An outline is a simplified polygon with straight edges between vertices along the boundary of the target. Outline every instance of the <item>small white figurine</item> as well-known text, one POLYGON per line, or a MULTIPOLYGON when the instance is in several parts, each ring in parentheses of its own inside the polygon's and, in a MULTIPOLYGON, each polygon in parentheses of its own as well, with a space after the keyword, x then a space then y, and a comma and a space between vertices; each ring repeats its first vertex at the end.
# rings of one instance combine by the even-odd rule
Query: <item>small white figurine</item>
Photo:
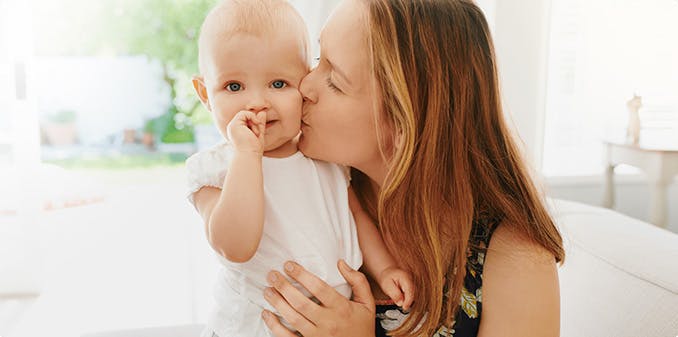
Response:
POLYGON ((640 124, 639 111, 642 106, 642 97, 637 95, 634 92, 634 97, 627 102, 627 107, 629 111, 629 117, 627 129, 626 138, 627 143, 635 144, 639 144, 640 130, 640 124))

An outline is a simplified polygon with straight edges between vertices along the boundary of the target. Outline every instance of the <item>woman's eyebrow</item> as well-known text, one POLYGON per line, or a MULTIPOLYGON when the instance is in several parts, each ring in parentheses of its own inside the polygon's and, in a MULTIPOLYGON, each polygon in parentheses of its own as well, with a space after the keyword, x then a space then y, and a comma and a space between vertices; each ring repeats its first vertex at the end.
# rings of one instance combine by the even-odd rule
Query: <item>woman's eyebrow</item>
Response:
POLYGON ((352 85, 352 83, 346 73, 344 72, 330 61, 329 59, 325 58, 329 64, 333 69, 335 71, 342 77, 344 81, 350 85, 352 85))
MULTIPOLYGON (((325 58, 330 66, 334 70, 340 75, 347 84, 352 85, 353 85, 346 73, 341 70, 341 69, 337 67, 325 56, 325 58)), ((318 40, 318 44, 322 47, 321 38, 322 40, 322 33, 321 31, 321 36, 318 40)))

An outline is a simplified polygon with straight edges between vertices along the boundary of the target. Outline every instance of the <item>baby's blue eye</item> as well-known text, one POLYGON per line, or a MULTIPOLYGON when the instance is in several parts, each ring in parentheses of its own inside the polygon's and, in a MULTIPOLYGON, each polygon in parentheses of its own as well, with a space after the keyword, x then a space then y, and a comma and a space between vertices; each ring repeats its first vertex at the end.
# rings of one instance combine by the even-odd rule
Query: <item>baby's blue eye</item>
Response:
POLYGON ((228 91, 235 92, 240 91, 242 87, 239 83, 232 83, 228 84, 227 87, 226 87, 228 91))
POLYGON ((271 84, 273 88, 277 89, 281 89, 285 87, 286 85, 286 83, 284 81, 280 80, 276 80, 271 84))

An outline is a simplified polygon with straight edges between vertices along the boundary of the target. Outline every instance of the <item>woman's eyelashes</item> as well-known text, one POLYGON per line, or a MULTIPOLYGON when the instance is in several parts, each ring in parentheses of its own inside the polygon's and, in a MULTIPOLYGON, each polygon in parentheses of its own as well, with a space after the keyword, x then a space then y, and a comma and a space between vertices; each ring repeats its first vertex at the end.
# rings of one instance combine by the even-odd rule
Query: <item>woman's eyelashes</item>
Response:
POLYGON ((332 81, 330 77, 327 77, 326 82, 328 87, 332 90, 338 93, 342 93, 342 92, 332 81))

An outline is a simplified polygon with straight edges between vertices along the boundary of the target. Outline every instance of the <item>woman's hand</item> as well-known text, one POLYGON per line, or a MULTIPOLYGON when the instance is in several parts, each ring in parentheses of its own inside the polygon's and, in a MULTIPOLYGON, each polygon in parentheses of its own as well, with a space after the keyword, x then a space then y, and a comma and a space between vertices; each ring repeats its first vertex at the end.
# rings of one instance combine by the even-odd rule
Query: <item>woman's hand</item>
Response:
MULTIPOLYGON (((353 300, 347 299, 326 283, 315 276, 296 263, 290 262, 285 263, 285 272, 310 292, 320 302, 318 304, 304 295, 276 271, 271 271, 268 276, 268 281, 272 288, 267 288, 264 295, 266 300, 274 307, 289 324, 305 337, 369 337, 374 336, 375 312, 375 303, 366 277, 361 273, 350 268, 342 259, 338 264, 339 271, 353 289, 353 300)), ((266 324, 276 337, 296 337, 297 335, 286 328, 273 313, 264 310, 262 316, 266 324)))

